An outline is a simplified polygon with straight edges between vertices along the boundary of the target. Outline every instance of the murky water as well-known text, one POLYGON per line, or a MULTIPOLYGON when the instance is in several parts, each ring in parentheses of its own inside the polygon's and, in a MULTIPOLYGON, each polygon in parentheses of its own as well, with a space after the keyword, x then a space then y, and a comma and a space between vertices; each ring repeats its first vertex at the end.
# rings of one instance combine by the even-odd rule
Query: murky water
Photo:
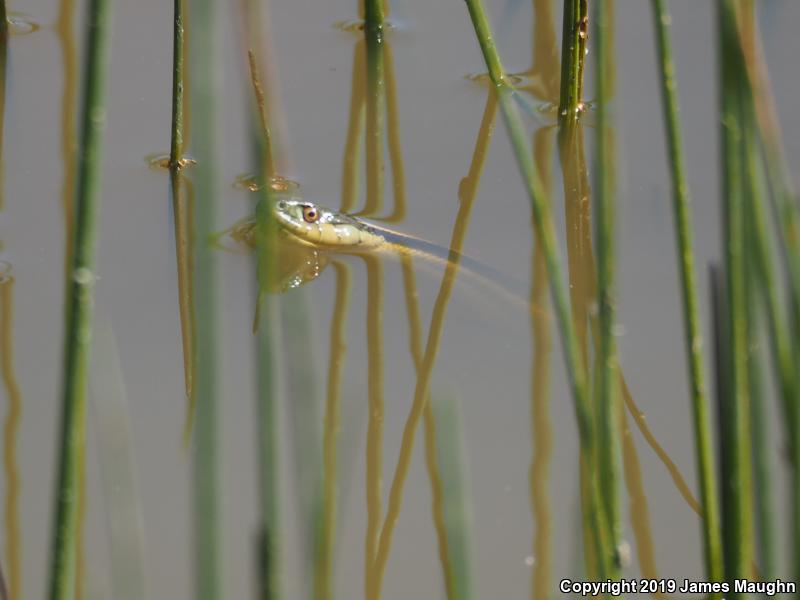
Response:
MULTIPOLYGON (((502 121, 484 83, 466 78, 485 69, 463 2, 394 2, 384 56, 386 129, 378 146, 363 141, 370 114, 362 33, 333 26, 357 18, 356 2, 321 2, 272 2, 270 17, 277 164, 305 197, 355 213, 384 192, 382 206, 365 206, 374 217, 397 216, 388 226, 448 247, 457 222, 464 226, 463 253, 532 286, 541 310, 530 313, 515 299, 479 284, 462 270, 449 301, 431 381, 431 397, 454 400, 461 415, 471 511, 475 597, 555 597, 560 578, 581 579, 577 429, 540 261, 535 258, 529 206, 502 121), (365 176, 365 154, 384 163, 382 180, 365 176)), ((174 220, 167 172, 150 169, 146 157, 168 150, 170 127, 172 2, 117 2, 109 89, 96 302, 99 365, 120 364, 146 547, 147 587, 151 598, 191 598, 191 452, 183 445, 187 406, 174 220)), ((420 349, 424 349, 444 270, 441 264, 382 257, 335 256, 313 282, 283 296, 283 340, 295 333, 291 307, 306 306, 311 354, 279 357, 282 373, 303 370, 310 390, 298 402, 285 377, 279 382, 285 598, 306 597, 312 588, 309 478, 335 463, 338 487, 333 538, 333 597, 360 597, 365 586, 365 548, 379 548, 375 527, 385 516, 414 390, 420 349), (339 411, 340 431, 324 426, 332 411, 339 411), (409 308, 407 289, 412 276, 418 293, 409 308)), ((83 2, 27 1, 24 12, 40 29, 10 38, 2 167, 1 258, 12 266, 13 280, 2 284, 3 417, 2 564, 14 598, 43 597, 47 581, 61 369, 65 242, 78 99, 83 26, 83 2)), ((615 112, 619 153, 619 350, 630 395, 647 418, 627 418, 624 515, 632 559, 625 575, 702 578, 699 519, 689 504, 697 493, 669 193, 649 2, 618 0, 616 12, 618 70, 615 112)), ((251 597, 255 586, 257 513, 253 264, 245 253, 219 251, 220 538, 225 597, 251 597)), ((715 58, 713 2, 672 1, 674 43, 695 220, 695 243, 704 322, 708 326, 706 264, 720 256, 715 58)), ((246 118, 250 87, 236 3, 219 10, 222 43, 217 216, 219 231, 252 213, 253 197, 239 177, 252 169, 246 118)), ((420 421, 392 544, 383 582, 383 598, 445 597, 425 454, 425 423, 420 421)), ((96 375, 90 421, 83 581, 86 599, 112 597, 111 540, 116 470, 101 457, 116 454, 102 428, 119 417, 119 392, 96 375)), ((532 107, 556 102, 561 9, 546 1, 489 3, 499 49, 510 72, 519 73, 532 107)), ((550 173, 553 210, 575 297, 581 299, 591 265, 589 203, 564 188, 552 115, 543 109, 526 120, 539 157, 550 173)), ((800 19, 800 4, 787 0, 760 4, 760 21, 790 165, 800 161, 800 117, 794 107, 800 88, 794 63, 800 47, 793 25, 800 19)), ((590 116, 585 130, 588 165, 594 139, 590 116)))

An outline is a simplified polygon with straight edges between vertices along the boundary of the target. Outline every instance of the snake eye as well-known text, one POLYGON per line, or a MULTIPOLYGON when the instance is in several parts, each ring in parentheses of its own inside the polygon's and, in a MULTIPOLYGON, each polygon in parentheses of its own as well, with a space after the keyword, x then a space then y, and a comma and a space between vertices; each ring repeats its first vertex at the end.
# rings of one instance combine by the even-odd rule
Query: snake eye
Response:
POLYGON ((315 207, 311 206, 304 206, 302 212, 304 220, 308 223, 313 223, 317 222, 320 217, 320 213, 315 207))

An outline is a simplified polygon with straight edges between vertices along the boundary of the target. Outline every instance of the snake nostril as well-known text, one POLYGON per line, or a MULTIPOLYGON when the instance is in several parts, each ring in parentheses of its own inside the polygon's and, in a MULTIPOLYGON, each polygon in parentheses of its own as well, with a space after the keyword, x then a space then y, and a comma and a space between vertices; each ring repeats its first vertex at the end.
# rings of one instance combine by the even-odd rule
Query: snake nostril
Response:
POLYGON ((279 210, 285 210, 286 208, 286 203, 284 200, 280 200, 277 202, 277 206, 279 210))

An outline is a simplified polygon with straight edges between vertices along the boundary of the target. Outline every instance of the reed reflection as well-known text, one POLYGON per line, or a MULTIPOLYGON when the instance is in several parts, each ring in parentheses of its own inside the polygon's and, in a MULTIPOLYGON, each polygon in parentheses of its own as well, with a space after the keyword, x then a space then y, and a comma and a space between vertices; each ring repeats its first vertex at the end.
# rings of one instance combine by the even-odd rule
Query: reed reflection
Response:
MULTIPOLYGON (((0 370, 8 402, 8 410, 3 429, 3 466, 6 484, 4 519, 6 535, 5 555, 7 562, 7 577, 0 565, 0 592, 3 598, 18 600, 21 596, 21 546, 19 512, 19 502, 21 481, 17 459, 17 442, 22 413, 22 399, 14 368, 13 349, 13 291, 14 281, 11 264, 0 260, 0 370)), ((3 159, 6 88, 6 75, 9 33, 5 6, 3 2, 0 30, 0 212, 5 208, 4 163, 3 159)))
MULTIPOLYGON (((588 315, 595 301, 590 282, 594 277, 594 267, 592 255, 591 221, 588 173, 584 150, 582 125, 576 120, 565 120, 559 135, 560 157, 562 168, 566 225, 569 289, 572 318, 582 358, 581 364, 589 366, 588 327, 588 315)), ((598 534, 592 524, 589 506, 591 502, 592 489, 591 480, 594 476, 595 465, 587 464, 582 455, 580 462, 580 491, 581 499, 584 560, 589 578, 596 579, 600 574, 594 549, 597 544, 596 538, 598 534)), ((592 415, 591 422, 597 420, 592 415)))
POLYGON ((497 102, 495 95, 490 93, 488 98, 468 176, 459 185, 460 205, 454 221, 453 231, 449 247, 452 260, 447 262, 433 310, 424 353, 417 376, 412 407, 404 427, 401 445, 390 493, 386 517, 381 532, 379 545, 374 567, 376 576, 373 582, 374 588, 368 598, 379 598, 383 575, 391 548, 394 530, 401 508, 403 491, 410 464, 416 430, 428 400, 430 379, 438 352, 448 305, 459 268, 460 256, 486 155, 494 124, 497 102))
MULTIPOLYGON (((384 409, 384 354, 383 334, 384 276, 382 259, 374 256, 363 256, 367 277, 367 299, 368 305, 366 319, 368 362, 368 423, 366 449, 366 480, 365 485, 367 512, 364 559, 364 581, 365 597, 369 600, 377 600, 378 596, 373 563, 375 559, 381 530, 384 409)), ((381 5, 379 0, 375 3, 365 2, 364 49, 365 53, 366 83, 364 94, 366 105, 366 197, 362 213, 370 215, 377 213, 383 207, 384 183, 383 141, 385 73, 382 25, 383 17, 380 10, 375 14, 374 5, 381 5)))
MULTIPOLYGON (((531 375, 531 431, 533 438, 533 454, 530 469, 529 483, 535 531, 533 548, 535 560, 531 583, 532 599, 543 600, 551 596, 552 534, 550 503, 548 491, 550 486, 549 476, 553 445, 553 433, 549 410, 550 398, 550 374, 552 355, 550 320, 542 312, 531 312, 531 329, 533 344, 533 351, 531 375)), ((552 189, 552 129, 541 128, 534 134, 534 157, 545 194, 550 198, 552 189)), ((546 307, 548 303, 549 288, 543 251, 537 237, 532 254, 531 288, 530 305, 546 307)))
MULTIPOLYGON (((426 401, 424 416, 425 436, 425 460, 431 486, 432 506, 432 515, 437 537, 439 557, 448 598, 454 598, 455 590, 444 516, 444 494, 436 444, 437 438, 436 422, 429 397, 426 401)), ((419 311, 415 272, 413 262, 410 256, 405 255, 400 258, 402 270, 409 330, 409 347, 417 373, 421 369, 423 357, 421 321, 419 311)))
MULTIPOLYGON (((437 537, 440 562, 448 598, 457 598, 457 584, 455 572, 459 567, 469 569, 469 565, 456 564, 460 556, 462 562, 467 554, 452 547, 453 541, 448 539, 445 514, 445 498, 437 448, 437 427, 429 395, 424 399, 425 454, 432 495, 432 514, 437 537)), ((409 328, 409 343, 412 358, 419 377, 423 369, 422 331, 417 300, 416 282, 412 257, 403 254, 400 258, 402 269, 409 328)), ((492 100, 490 93, 480 128, 472 167, 469 174, 459 185, 459 198, 462 202, 467 198, 470 203, 477 192, 480 172, 493 130, 496 105, 492 100)), ((392 486, 395 503, 399 506, 402 486, 392 486)), ((399 462, 395 480, 402 475, 399 462)), ((411 453, 409 449, 405 457, 410 458, 411 453)), ((409 463, 405 463, 402 468, 407 469, 409 463)), ((381 569, 385 568, 385 564, 377 566, 381 569)))
POLYGON ((558 103, 560 75, 558 67, 559 63, 559 54, 555 24, 555 14, 552 0, 533 0, 532 27, 532 61, 530 69, 514 74, 523 81, 517 88, 522 91, 526 91, 539 100, 550 103, 558 103))
MULTIPOLYGON (((61 48, 64 78, 64 88, 61 100, 61 148, 63 168, 63 178, 61 197, 64 225, 64 262, 65 308, 71 297, 67 292, 69 288, 69 270, 72 263, 74 228, 74 197, 76 185, 77 163, 77 149, 78 145, 76 128, 77 108, 77 91, 78 79, 76 47, 73 26, 75 15, 75 0, 59 0, 58 15, 55 27, 61 48)), ((83 527, 86 512, 85 457, 80 457, 78 472, 78 485, 77 538, 75 596, 79 599, 83 597, 84 566, 85 562, 83 527)))
MULTIPOLYGON (((426 346, 423 350, 411 256, 401 254, 411 334, 411 350, 418 373, 414 402, 406 423, 385 517, 383 513, 381 490, 383 443, 383 338, 382 333, 383 279, 382 256, 377 254, 359 254, 366 267, 368 303, 367 321, 369 416, 365 491, 367 495, 367 532, 365 537, 364 584, 367 599, 379 597, 385 568, 389 557, 394 529, 401 508, 404 486, 410 463, 416 429, 424 415, 426 426, 426 457, 435 500, 434 513, 445 582, 451 588, 452 578, 442 512, 442 493, 435 453, 436 429, 428 404, 428 386, 443 329, 444 318, 459 266, 461 250, 494 126, 498 99, 489 92, 468 174, 459 186, 459 208, 426 346)), ((393 68, 388 41, 380 41, 382 61, 368 60, 365 54, 370 46, 363 40, 356 43, 353 61, 353 92, 349 127, 343 162, 342 212, 351 212, 358 198, 360 140, 362 131, 374 139, 380 108, 367 119, 366 98, 370 96, 369 87, 386 90, 389 144, 395 206, 388 218, 403 217, 404 185, 398 129, 393 68)), ((332 330, 328 385, 328 399, 323 437, 324 464, 321 532, 315 578, 315 597, 326 598, 332 594, 332 541, 335 536, 335 495, 337 474, 336 443, 341 378, 339 374, 345 357, 346 347, 332 330)), ((330 259, 331 253, 302 246, 293 250, 314 258, 305 262, 316 266, 307 273, 291 279, 294 288, 316 277, 331 261, 335 267, 337 294, 334 319, 343 324, 349 296, 343 290, 349 287, 349 265, 330 259)), ((383 186, 375 183, 380 177, 368 171, 381 168, 382 160, 365 161, 368 182, 363 212, 383 206, 383 186)), ((237 242, 252 239, 254 223, 248 219, 227 231, 237 242)), ((272 291, 280 291, 285 284, 280 277, 270 283, 272 291)), ((277 252, 292 245, 280 243, 277 252)), ((287 264, 279 257, 279 265, 287 264)))
MULTIPOLYGON (((20 600, 22 587, 21 570, 22 550, 21 545, 19 503, 21 492, 21 478, 17 455, 17 444, 22 416, 22 396, 16 376, 14 362, 13 301, 15 280, 10 262, 0 261, 0 373, 6 393, 8 408, 3 428, 3 464, 6 492, 4 511, 6 574, 0 566, 0 589, 5 599, 20 600)), ((3 24, 0 30, 0 212, 5 208, 4 164, 3 160, 6 89, 6 74, 8 51, 9 32, 6 21, 5 9, 3 9, 3 24)))
MULTIPOLYGON (((358 194, 360 140, 362 127, 366 135, 366 200, 361 214, 374 214, 382 208, 384 184, 383 129, 386 117, 389 155, 392 168, 392 186, 394 197, 394 211, 381 220, 390 221, 402 220, 405 215, 405 185, 396 101, 396 85, 390 44, 378 30, 366 26, 364 40, 359 41, 354 48, 352 92, 342 180, 342 211, 352 211, 358 194)), ((365 542, 365 590, 367 598, 378 598, 394 524, 398 514, 403 483, 411 455, 410 446, 413 436, 405 435, 390 499, 389 513, 381 527, 381 504, 380 489, 382 457, 383 408, 383 341, 379 331, 382 326, 383 284, 382 257, 363 257, 367 268, 368 288, 368 305, 367 324, 369 357, 369 421, 367 439, 367 530, 365 542)), ((441 503, 441 485, 436 463, 434 419, 426 398, 426 457, 435 500, 434 514, 445 581, 449 588, 452 580, 449 572, 441 503)), ((421 338, 412 258, 402 255, 401 259, 409 320, 412 357, 418 369, 422 367, 421 338)), ((419 416, 418 410, 412 429, 416 427, 419 416)))
POLYGON ((338 440, 340 428, 341 380, 345 362, 347 314, 349 305, 352 279, 350 269, 341 262, 333 262, 336 275, 336 291, 330 329, 330 359, 328 369, 328 380, 323 437, 323 506, 320 543, 318 549, 318 566, 314 574, 314 597, 318 600, 331 600, 333 596, 333 580, 334 546, 336 535, 337 494, 338 480, 338 440))
POLYGON ((406 214, 406 198, 404 169, 397 103, 397 92, 391 43, 383 34, 379 35, 365 31, 365 39, 359 40, 354 48, 350 108, 342 174, 342 212, 352 212, 359 194, 359 171, 358 167, 361 151, 362 131, 365 142, 366 196, 364 206, 358 214, 389 222, 403 221, 406 214), (383 206, 383 191, 385 186, 384 129, 390 165, 393 200, 392 212, 382 218, 378 214, 383 206))
POLYGON ((21 564, 22 554, 20 527, 19 503, 21 491, 21 480, 17 454, 17 444, 22 416, 22 396, 16 376, 14 363, 13 302, 15 280, 9 263, 0 262, 0 371, 8 402, 8 407, 3 428, 3 468, 5 476, 6 496, 4 506, 5 554, 7 562, 6 591, 8 600, 19 600, 22 596, 21 564))
MULTIPOLYGON (((550 399, 550 373, 552 354, 550 323, 545 313, 531 312, 531 329, 533 349, 531 376, 531 429, 533 450, 529 474, 529 489, 534 528, 533 553, 535 561, 531 576, 531 597, 535 600, 544 600, 551 596, 552 542, 551 512, 549 494, 550 482, 549 478, 553 444, 553 432, 549 409, 550 399)), ((532 46, 533 54, 531 68, 520 74, 524 79, 520 88, 541 101, 553 104, 557 103, 559 91, 558 51, 552 0, 533 0, 532 46)), ((533 135, 534 162, 546 197, 552 198, 553 140, 555 129, 551 127, 541 127, 533 135)), ((547 307, 550 292, 547 277, 545 259, 540 240, 534 235, 534 247, 532 251, 530 305, 547 307)))
POLYGON ((382 514, 382 477, 383 455, 384 403, 384 347, 382 334, 384 294, 383 289, 383 270, 382 259, 374 256, 364 256, 367 275, 367 313, 368 387, 368 423, 366 449, 366 485, 367 524, 365 542, 365 582, 366 598, 374 598, 373 563, 377 552, 382 514))
POLYGON ((187 403, 187 412, 183 436, 185 447, 190 442, 194 413, 193 370, 195 351, 195 318, 193 288, 194 254, 194 221, 193 217, 194 199, 194 191, 191 181, 184 177, 182 169, 174 168, 170 170, 170 190, 172 202, 177 272, 178 301, 184 372, 184 384, 187 403))

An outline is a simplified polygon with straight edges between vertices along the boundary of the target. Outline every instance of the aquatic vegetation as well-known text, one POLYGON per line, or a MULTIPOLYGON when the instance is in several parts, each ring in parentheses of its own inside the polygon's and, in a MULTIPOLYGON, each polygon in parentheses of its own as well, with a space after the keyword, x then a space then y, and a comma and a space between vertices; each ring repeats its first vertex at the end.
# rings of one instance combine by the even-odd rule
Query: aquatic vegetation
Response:
POLYGON ((791 163, 794 120, 779 124, 777 107, 798 87, 785 73, 786 15, 798 16, 794 3, 718 0, 715 12, 691 23, 706 28, 705 38, 686 26, 692 9, 676 4, 674 25, 665 0, 647 4, 541 0, 446 7, 364 0, 352 21, 330 12, 242 0, 223 12, 210 0, 152 8, 161 37, 144 40, 132 15, 110 38, 107 0, 89 3, 85 61, 76 59, 74 0, 60 0, 56 20, 58 77, 30 78, 30 64, 46 71, 47 43, 34 18, 5 13, 0 60, 0 225, 0 344, 4 393, 5 547, 0 570, 0 596, 16 599, 39 592, 41 568, 21 561, 45 551, 28 524, 43 494, 36 474, 47 470, 26 442, 56 448, 55 520, 51 545, 50 598, 179 594, 191 584, 194 597, 384 597, 441 594, 452 600, 495 594, 550 599, 564 576, 579 586, 619 579, 666 581, 650 595, 666 599, 676 572, 719 600, 723 583, 739 598, 750 590, 731 581, 762 579, 765 586, 800 570, 800 245, 800 221, 791 163), (58 388, 62 396, 58 441, 32 427, 54 417, 51 404, 26 402, 58 388), (58 143, 43 142, 36 122, 53 97, 60 107, 58 143), (716 45, 718 82, 683 75, 686 61, 705 61, 716 45), (102 321, 100 358, 89 363, 95 288, 102 321), (104 91, 108 47, 119 46, 112 68, 108 111, 104 91), (47 377, 55 355, 64 360, 60 387, 47 377), (713 261, 710 300, 696 277, 713 261), (59 193, 62 211, 40 211, 52 189, 59 193), (98 398, 87 428, 87 382, 98 398), (713 325, 716 347, 704 348, 701 335, 713 325), (64 294, 64 324, 49 317, 64 294), (680 93, 716 102, 677 104, 680 93), (101 195, 110 206, 102 223, 96 214, 101 195), (709 211, 707 197, 719 188, 719 209, 709 211), (43 158, 36 173, 30 165, 31 147, 43 158), (52 287, 54 261, 66 284, 52 287), (63 349, 51 350, 53 335, 64 333, 63 349), (102 245, 102 273, 95 262, 96 238, 102 245), (110 144, 100 150, 106 113, 110 144), (78 71, 86 81, 79 108, 78 71), (136 459, 143 486, 133 486, 136 459), (767 64, 781 76, 773 88, 767 64))

